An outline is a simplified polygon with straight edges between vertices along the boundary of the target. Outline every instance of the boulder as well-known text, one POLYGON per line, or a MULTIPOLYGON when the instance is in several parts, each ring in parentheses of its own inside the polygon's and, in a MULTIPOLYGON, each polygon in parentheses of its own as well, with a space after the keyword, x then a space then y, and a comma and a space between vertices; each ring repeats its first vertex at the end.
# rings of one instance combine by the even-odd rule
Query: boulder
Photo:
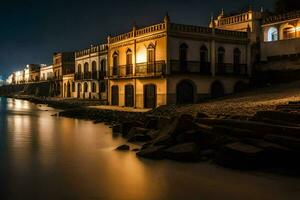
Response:
POLYGON ((275 135, 266 135, 265 138, 265 140, 281 145, 290 149, 297 152, 300 152, 300 139, 292 137, 283 136, 275 135))
POLYGON ((208 118, 209 116, 207 114, 200 112, 198 112, 196 116, 196 120, 199 119, 204 118, 208 118))
POLYGON ((155 146, 151 145, 141 149, 140 151, 136 153, 137 156, 146 158, 157 159, 161 159, 165 158, 165 156, 163 150, 163 149, 167 147, 163 145, 155 146))
POLYGON ((129 151, 130 149, 129 145, 123 144, 125 145, 120 145, 120 146, 116 148, 116 150, 121 151, 129 151))
POLYGON ((147 115, 146 119, 145 120, 145 128, 152 129, 160 129, 164 127, 172 121, 172 118, 168 117, 161 116, 147 115))
POLYGON ((280 121, 289 123, 300 124, 300 114, 296 113, 291 113, 287 112, 277 111, 273 110, 275 111, 260 111, 255 114, 254 118, 257 119, 264 119, 264 118, 276 121, 280 121))
POLYGON ((121 125, 121 132, 123 136, 127 136, 130 131, 133 127, 144 127, 143 123, 136 121, 129 121, 127 122, 123 122, 121 125))
POLYGON ((121 131, 121 125, 120 124, 116 124, 112 126, 112 132, 115 133, 120 133, 121 131))
POLYGON ((164 150, 164 154, 165 154, 167 158, 174 160, 181 161, 196 161, 200 159, 199 152, 197 145, 194 143, 186 143, 182 144, 179 144, 168 148, 164 150))
POLYGON ((145 128, 139 127, 132 127, 129 132, 126 136, 126 137, 131 138, 135 136, 136 135, 146 135, 150 130, 145 128))
POLYGON ((151 140, 152 139, 151 136, 144 134, 137 134, 133 136, 128 139, 128 142, 147 142, 151 140))
POLYGON ((222 166, 226 167, 242 169, 257 169, 263 167, 264 163, 264 150, 261 148, 246 144, 239 142, 238 142, 226 145, 221 149, 217 152, 216 159, 216 163, 222 166))

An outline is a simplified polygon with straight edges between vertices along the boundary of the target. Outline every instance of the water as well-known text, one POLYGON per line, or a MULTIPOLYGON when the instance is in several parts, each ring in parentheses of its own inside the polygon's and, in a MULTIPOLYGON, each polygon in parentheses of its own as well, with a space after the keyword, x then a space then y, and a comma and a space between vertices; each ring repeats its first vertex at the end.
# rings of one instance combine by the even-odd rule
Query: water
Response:
POLYGON ((117 152, 112 149, 125 142, 121 137, 113 137, 109 128, 102 124, 95 124, 85 121, 54 117, 50 116, 58 111, 47 107, 35 105, 26 101, 1 98, 0 104, 0 199, 73 199, 137 200, 198 199, 274 199, 299 199, 300 191, 300 180, 295 177, 288 177, 268 174, 260 172, 241 172, 223 168, 207 163, 188 164, 168 161, 155 161, 138 159, 133 152, 117 152))

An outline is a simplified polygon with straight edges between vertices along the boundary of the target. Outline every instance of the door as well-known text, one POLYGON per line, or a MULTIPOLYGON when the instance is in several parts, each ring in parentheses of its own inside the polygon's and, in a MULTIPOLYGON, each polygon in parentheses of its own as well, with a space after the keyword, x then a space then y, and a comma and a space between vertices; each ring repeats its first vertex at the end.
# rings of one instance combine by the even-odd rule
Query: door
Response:
POLYGON ((156 106, 156 86, 153 84, 149 84, 151 85, 145 85, 144 88, 144 108, 155 108, 156 106))
POLYGON ((194 103, 194 88, 191 82, 190 82, 186 80, 181 82, 177 85, 177 104, 190 104, 194 103))
POLYGON ((112 98, 111 103, 112 105, 117 106, 119 105, 119 90, 118 86, 112 86, 112 90, 111 88, 112 94, 111 93, 112 97, 110 98, 112 98))
POLYGON ((125 88, 125 106, 128 107, 134 107, 134 89, 133 85, 126 85, 125 88))

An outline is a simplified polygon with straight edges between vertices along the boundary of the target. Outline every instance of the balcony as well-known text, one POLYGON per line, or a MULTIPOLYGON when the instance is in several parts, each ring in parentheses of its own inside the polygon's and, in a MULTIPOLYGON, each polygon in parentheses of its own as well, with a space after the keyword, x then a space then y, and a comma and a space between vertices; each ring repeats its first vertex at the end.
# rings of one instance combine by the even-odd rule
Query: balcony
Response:
POLYGON ((124 78, 139 77, 143 77, 160 76, 165 74, 166 69, 166 65, 164 61, 157 61, 159 62, 149 63, 137 63, 135 69, 135 76, 133 73, 133 65, 127 65, 115 67, 111 67, 110 76, 112 78, 124 78))
POLYGON ((204 75, 211 75, 211 63, 209 62, 191 61, 187 61, 171 60, 171 71, 173 74, 180 73, 194 73, 204 75))
POLYGON ((239 64, 237 65, 225 63, 223 64, 218 63, 220 64, 216 64, 216 74, 219 75, 247 75, 247 65, 245 64, 239 64))

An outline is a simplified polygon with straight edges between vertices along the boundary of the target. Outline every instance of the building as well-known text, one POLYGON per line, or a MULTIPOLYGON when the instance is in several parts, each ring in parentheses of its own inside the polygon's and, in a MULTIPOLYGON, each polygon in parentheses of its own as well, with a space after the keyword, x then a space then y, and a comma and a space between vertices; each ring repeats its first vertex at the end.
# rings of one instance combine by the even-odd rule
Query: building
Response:
POLYGON ((75 95, 77 98, 86 99, 96 99, 107 100, 107 88, 106 80, 103 78, 106 76, 107 66, 107 45, 102 43, 101 45, 91 46, 90 48, 75 52, 75 84, 76 84, 74 97, 75 95))
POLYGON ((12 73, 11 76, 10 74, 6 80, 6 84, 10 85, 13 84, 13 78, 14 80, 13 76, 14 76, 12 73))
POLYGON ((263 39, 261 42, 261 62, 260 69, 264 71, 269 70, 280 70, 278 71, 287 70, 300 70, 300 11, 296 11, 294 12, 271 16, 264 18, 262 25, 262 35, 263 39))
POLYGON ((74 52, 61 52, 59 53, 54 53, 53 58, 53 73, 54 75, 53 80, 51 84, 51 95, 54 96, 62 97, 63 95, 63 76, 65 75, 74 73, 75 69, 75 57, 74 52))
POLYGON ((72 74, 68 74, 63 76, 63 98, 76 98, 75 83, 74 78, 75 74, 74 73, 72 74))
POLYGON ((25 82, 24 79, 24 70, 18 70, 20 71, 16 71, 14 74, 15 80, 15 84, 23 84, 25 82))
POLYGON ((241 89, 247 84, 251 71, 250 31, 247 32, 216 29, 213 23, 211 28, 171 23, 167 15, 162 23, 157 24, 143 28, 138 28, 134 27, 130 32, 113 37, 108 37, 108 63, 109 69, 108 80, 109 96, 108 100, 110 105, 143 108, 153 108, 162 105, 179 103, 194 103, 205 97, 212 96, 216 97, 225 94, 232 93, 241 89))
POLYGON ((48 81, 53 79, 53 67, 51 64, 50 66, 44 65, 46 66, 42 66, 40 69, 40 81, 48 81))

